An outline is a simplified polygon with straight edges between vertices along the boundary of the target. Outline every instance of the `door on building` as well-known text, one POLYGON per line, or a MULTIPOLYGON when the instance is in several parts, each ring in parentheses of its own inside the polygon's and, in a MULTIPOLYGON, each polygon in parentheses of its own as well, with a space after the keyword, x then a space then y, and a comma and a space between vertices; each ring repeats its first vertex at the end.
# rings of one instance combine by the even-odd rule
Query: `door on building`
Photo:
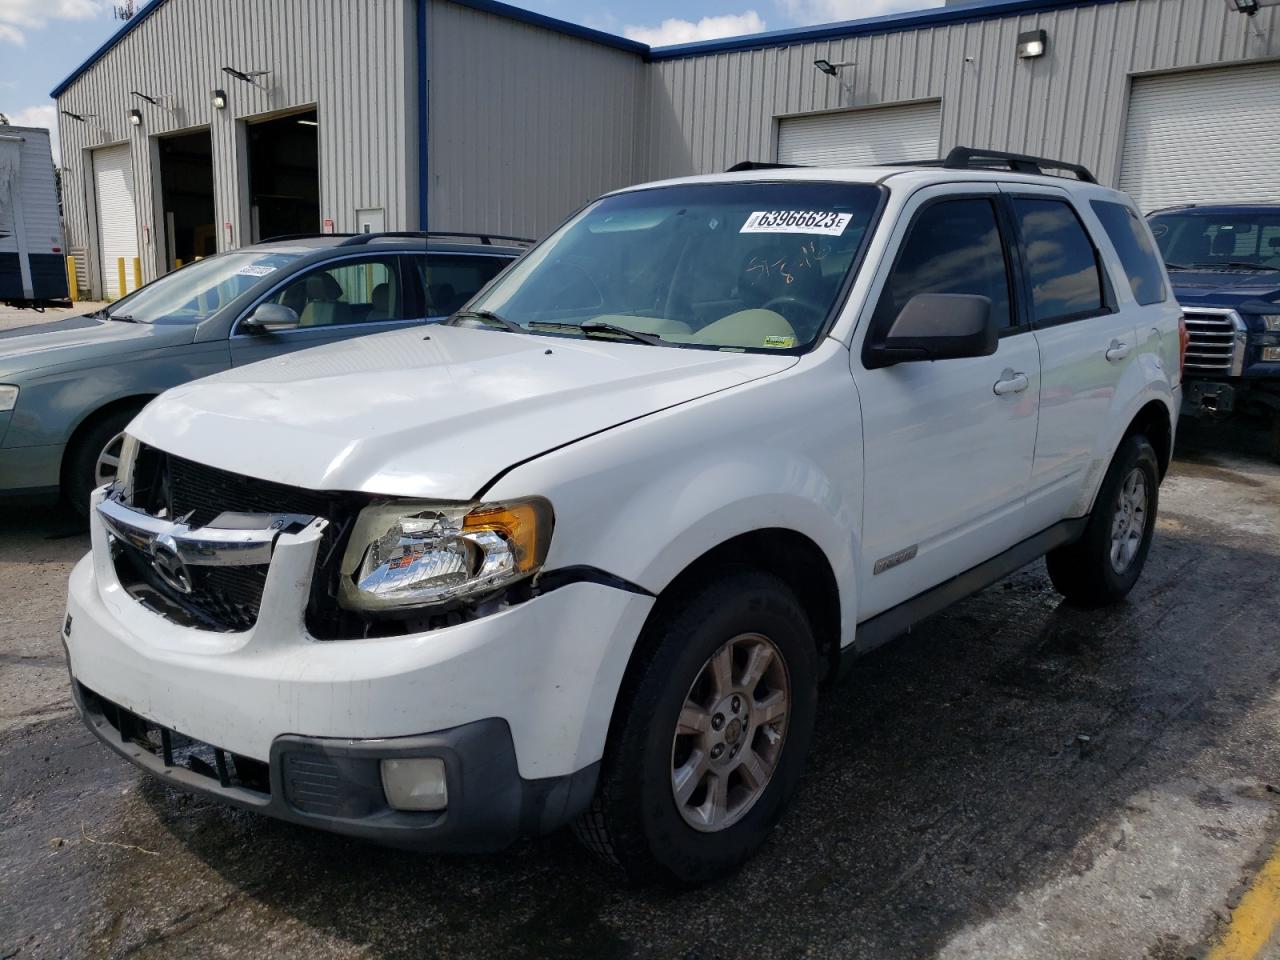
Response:
POLYGON ((940 101, 925 102, 786 118, 779 120, 777 162, 810 166, 842 166, 872 164, 885 161, 931 159, 938 156, 941 110, 940 101))
POLYGON ((161 137, 158 142, 161 193, 166 253, 166 269, 170 270, 216 252, 217 241, 215 216, 211 136, 207 128, 182 135, 161 137))
POLYGON ((319 193, 318 128, 317 111, 310 111, 249 123, 248 128, 249 177, 252 237, 254 242, 280 236, 320 232, 319 193))
POLYGON ((1272 62, 1134 78, 1131 91, 1118 187, 1130 193, 1143 213, 1179 203, 1273 201, 1280 196, 1280 63, 1272 62))
POLYGON ((264 334, 245 333, 238 324, 230 340, 233 365, 241 365, 301 349, 377 332, 383 332, 423 323, 427 315, 422 278, 414 257, 398 254, 363 254, 324 264, 285 281, 261 300, 289 307, 299 319, 295 328, 264 334))
POLYGON ((130 148, 128 143, 94 150, 92 160, 96 206, 98 250, 104 297, 109 300, 117 299, 135 288, 133 260, 138 257, 135 195, 130 148), (125 283, 121 287, 121 272, 125 283))

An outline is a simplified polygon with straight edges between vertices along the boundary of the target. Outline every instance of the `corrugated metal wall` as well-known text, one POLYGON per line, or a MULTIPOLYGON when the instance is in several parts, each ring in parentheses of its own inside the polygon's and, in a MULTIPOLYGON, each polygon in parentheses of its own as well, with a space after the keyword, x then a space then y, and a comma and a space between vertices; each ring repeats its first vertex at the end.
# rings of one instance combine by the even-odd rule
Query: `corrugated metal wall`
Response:
POLYGON ((638 55, 454 4, 435 0, 429 4, 429 222, 432 230, 484 230, 538 238, 584 202, 604 192, 642 179, 635 162, 646 67, 638 55))
POLYGON ((640 172, 648 178, 721 170, 742 159, 774 159, 777 117, 930 98, 942 99, 941 151, 960 144, 1031 153, 1085 163, 1106 183, 1116 182, 1131 74, 1280 56, 1280 11, 1270 7, 1251 19, 1230 11, 1222 0, 1125 0, 1021 16, 759 50, 720 53, 655 62, 648 78, 652 105, 641 140, 643 156, 640 172), (1040 27, 1048 31, 1049 53, 1041 59, 1019 61, 1015 55, 1017 34, 1040 27), (855 62, 840 78, 854 87, 852 94, 812 65, 815 58, 855 62))
POLYGON ((242 196, 244 168, 235 161, 244 148, 242 120, 315 103, 319 120, 321 217, 333 217, 337 230, 354 229, 356 208, 384 207, 388 230, 417 227, 417 132, 416 0, 171 0, 161 6, 73 84, 58 100, 59 108, 91 117, 84 123, 60 116, 65 210, 69 246, 96 251, 94 220, 86 187, 89 148, 126 140, 131 143, 138 207, 138 235, 145 278, 154 277, 163 259, 153 170, 155 134, 208 126, 212 134, 215 200, 220 249, 248 242, 247 198, 242 196), (223 65, 244 71, 270 69, 261 90, 221 72, 223 65), (225 111, 212 108, 211 91, 225 88, 229 102, 225 111), (134 89, 165 101, 156 107, 128 94, 134 89), (135 107, 143 112, 143 125, 132 128, 126 113, 135 107), (230 244, 221 225, 234 224, 230 244), (149 226, 150 242, 144 242, 143 225, 149 226))

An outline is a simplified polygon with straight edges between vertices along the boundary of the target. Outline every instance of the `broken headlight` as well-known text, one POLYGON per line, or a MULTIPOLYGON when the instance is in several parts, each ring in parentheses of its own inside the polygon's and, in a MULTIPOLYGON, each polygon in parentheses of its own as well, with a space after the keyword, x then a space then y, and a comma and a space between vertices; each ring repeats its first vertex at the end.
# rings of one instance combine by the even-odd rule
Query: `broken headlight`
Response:
POLYGON ((395 501, 366 507, 357 518, 341 566, 339 600, 346 609, 367 612, 409 610, 488 593, 536 573, 545 559, 554 520, 550 503, 539 497, 503 503, 472 505, 395 501))

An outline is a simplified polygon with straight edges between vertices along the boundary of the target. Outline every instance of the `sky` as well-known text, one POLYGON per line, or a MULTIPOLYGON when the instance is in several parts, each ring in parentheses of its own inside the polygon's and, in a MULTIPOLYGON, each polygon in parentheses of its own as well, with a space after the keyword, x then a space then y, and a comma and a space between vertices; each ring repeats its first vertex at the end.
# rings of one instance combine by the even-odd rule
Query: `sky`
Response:
MULTIPOLYGON (((540 13, 638 40, 653 46, 734 36, 807 25, 875 16, 887 13, 941 5, 942 0, 515 0, 515 4, 540 13)), ((56 110, 48 93, 123 24, 112 13, 121 0, 0 0, 0 110, 14 125, 50 127, 56 139, 56 110)), ((312 0, 320 10, 325 4, 362 2, 358 0, 312 0)))

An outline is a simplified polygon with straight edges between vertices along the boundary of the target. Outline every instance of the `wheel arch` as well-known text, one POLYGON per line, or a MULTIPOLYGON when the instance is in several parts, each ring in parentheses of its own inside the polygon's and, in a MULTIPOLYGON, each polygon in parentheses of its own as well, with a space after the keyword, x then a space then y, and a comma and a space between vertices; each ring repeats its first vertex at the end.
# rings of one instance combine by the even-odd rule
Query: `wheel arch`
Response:
POLYGON ((89 431, 106 417, 124 410, 135 408, 139 410, 158 395, 154 393, 136 393, 113 399, 97 407, 83 416, 72 430, 63 449, 60 465, 59 475, 60 483, 65 486, 70 463, 80 442, 89 431))
POLYGON ((1119 442, 1123 443, 1128 437, 1138 434, 1146 436, 1156 453, 1162 481, 1168 470, 1172 459, 1175 414, 1163 399, 1152 399, 1145 404, 1131 420, 1119 442))

